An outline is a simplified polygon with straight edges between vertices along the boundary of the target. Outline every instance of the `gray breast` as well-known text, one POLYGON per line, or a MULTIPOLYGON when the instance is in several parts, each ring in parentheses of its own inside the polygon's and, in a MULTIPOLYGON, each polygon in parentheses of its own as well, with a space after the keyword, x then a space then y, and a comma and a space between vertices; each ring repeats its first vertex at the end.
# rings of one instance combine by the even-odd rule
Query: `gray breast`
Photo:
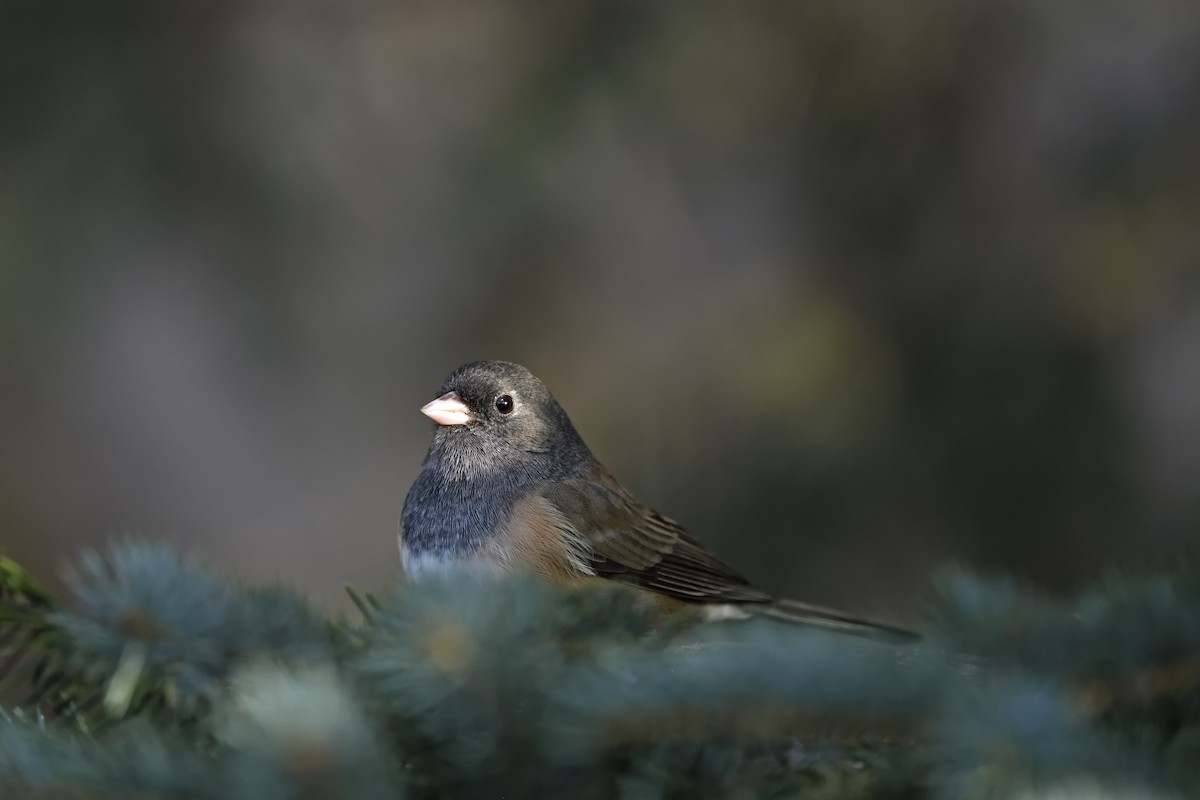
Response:
POLYGON ((407 495, 402 515, 400 537, 401 551, 407 573, 409 564, 434 565, 472 559, 508 518, 514 503, 514 489, 501 481, 476 479, 468 481, 445 480, 428 469, 423 469, 407 495))

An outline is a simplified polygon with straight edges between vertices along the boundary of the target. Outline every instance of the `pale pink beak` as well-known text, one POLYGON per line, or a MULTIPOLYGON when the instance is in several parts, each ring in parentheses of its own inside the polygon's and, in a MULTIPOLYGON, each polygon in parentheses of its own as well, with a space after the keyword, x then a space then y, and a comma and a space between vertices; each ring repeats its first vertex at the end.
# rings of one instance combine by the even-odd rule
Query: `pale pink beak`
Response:
POLYGON ((440 425, 446 426, 463 425, 476 421, 476 418, 455 392, 451 391, 426 404, 421 408, 421 412, 440 425))

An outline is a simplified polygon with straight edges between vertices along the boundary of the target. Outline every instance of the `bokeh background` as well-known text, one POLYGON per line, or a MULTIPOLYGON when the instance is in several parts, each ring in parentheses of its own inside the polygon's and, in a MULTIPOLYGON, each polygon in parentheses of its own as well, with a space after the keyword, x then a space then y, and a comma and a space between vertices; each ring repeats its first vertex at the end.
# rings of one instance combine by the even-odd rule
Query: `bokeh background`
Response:
POLYGON ((337 603, 344 583, 377 589, 398 573, 395 524, 432 426, 416 412, 454 366, 485 356, 522 361, 551 386, 599 457, 643 497, 683 522, 764 586, 803 598, 901 618, 916 609, 936 567, 957 561, 1064 590, 1114 565, 1156 564, 1197 541, 1200 502, 1200 5, 1191 0, 815 2, 241 0, 220 2, 4 1, 0 10, 0 546, 44 575, 53 575, 71 552, 129 533, 182 543, 240 578, 283 582, 337 603))

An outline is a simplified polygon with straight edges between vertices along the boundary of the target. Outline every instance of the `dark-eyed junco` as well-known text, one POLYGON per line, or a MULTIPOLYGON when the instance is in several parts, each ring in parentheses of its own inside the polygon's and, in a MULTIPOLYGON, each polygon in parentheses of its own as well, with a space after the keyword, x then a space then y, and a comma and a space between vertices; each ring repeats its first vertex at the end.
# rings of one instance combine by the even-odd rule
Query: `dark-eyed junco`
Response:
POLYGON ((522 366, 501 361, 480 361, 460 367, 445 380, 436 398, 420 410, 438 424, 426 458, 404 504, 399 544, 405 571, 411 578, 468 564, 500 572, 523 568, 554 580, 611 578, 702 609, 708 617, 725 618, 761 613, 847 632, 908 635, 906 631, 816 606, 774 597, 750 585, 742 575, 716 558, 678 524, 640 502, 598 462, 544 384, 522 366))

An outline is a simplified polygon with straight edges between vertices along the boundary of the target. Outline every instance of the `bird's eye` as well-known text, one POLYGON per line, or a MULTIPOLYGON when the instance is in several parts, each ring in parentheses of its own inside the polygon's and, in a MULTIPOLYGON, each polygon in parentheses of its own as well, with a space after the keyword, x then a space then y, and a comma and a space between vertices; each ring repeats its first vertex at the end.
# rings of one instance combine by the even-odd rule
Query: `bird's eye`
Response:
POLYGON ((503 415, 511 414, 514 409, 514 403, 512 397, 509 395, 505 394, 497 397, 494 402, 497 411, 503 415))

